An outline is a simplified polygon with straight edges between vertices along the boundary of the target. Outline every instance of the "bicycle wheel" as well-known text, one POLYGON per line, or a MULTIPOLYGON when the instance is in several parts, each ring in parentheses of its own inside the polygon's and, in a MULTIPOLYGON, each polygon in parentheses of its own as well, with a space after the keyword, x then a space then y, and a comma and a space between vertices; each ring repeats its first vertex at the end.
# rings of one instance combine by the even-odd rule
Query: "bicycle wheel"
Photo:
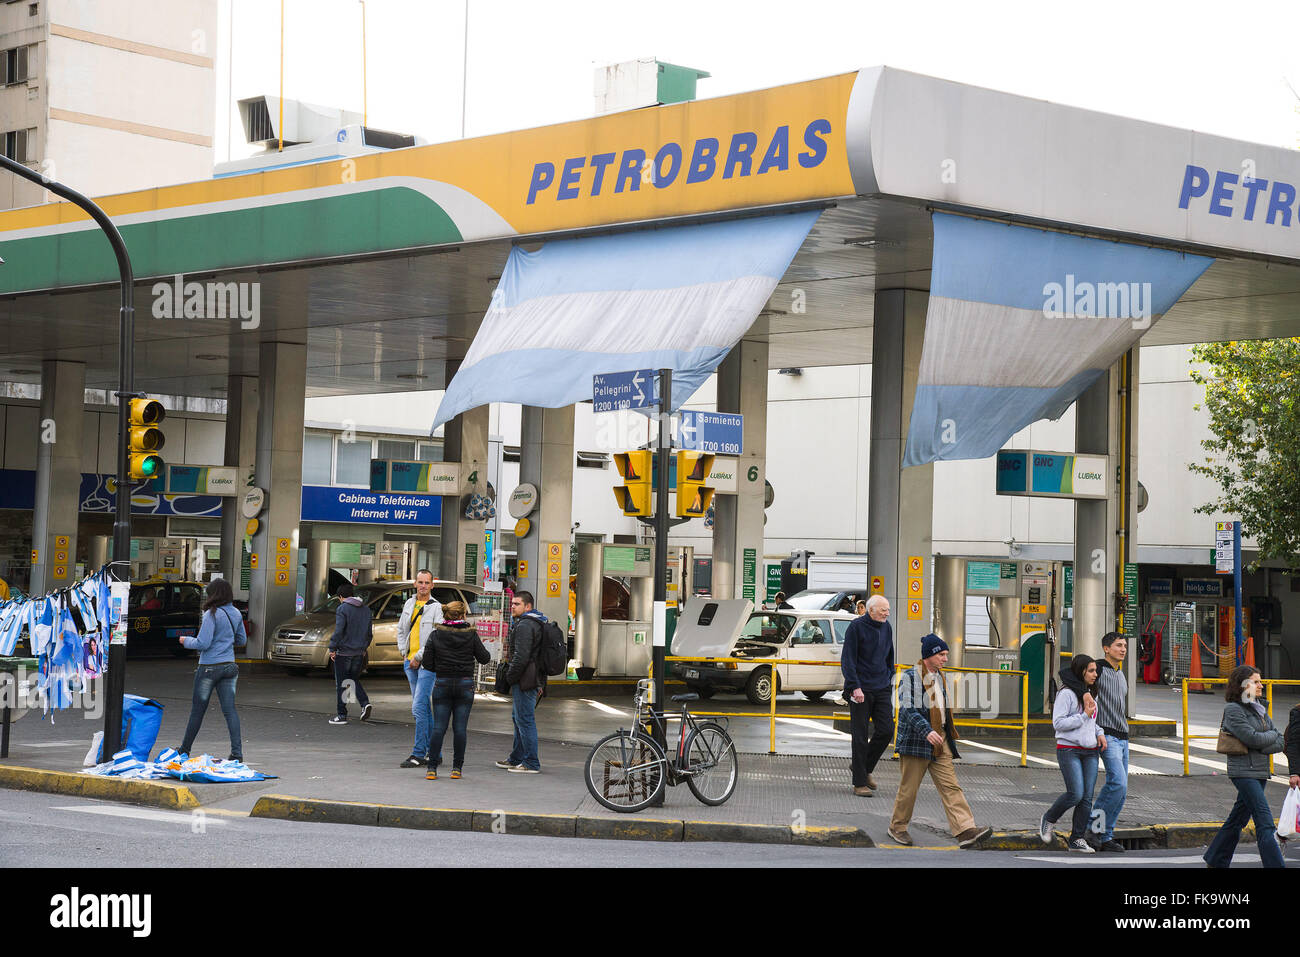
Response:
POLYGON ((732 796, 738 780, 738 759, 733 741, 724 729, 716 723, 707 722, 699 725, 686 740, 685 751, 688 770, 686 781, 693 795, 704 804, 714 806, 723 804, 732 796))
POLYGON ((656 801, 665 789, 667 763, 664 753, 652 739, 642 734, 621 730, 602 738, 593 748, 586 761, 585 778, 589 792, 603 806, 617 812, 634 812, 646 807, 656 801))

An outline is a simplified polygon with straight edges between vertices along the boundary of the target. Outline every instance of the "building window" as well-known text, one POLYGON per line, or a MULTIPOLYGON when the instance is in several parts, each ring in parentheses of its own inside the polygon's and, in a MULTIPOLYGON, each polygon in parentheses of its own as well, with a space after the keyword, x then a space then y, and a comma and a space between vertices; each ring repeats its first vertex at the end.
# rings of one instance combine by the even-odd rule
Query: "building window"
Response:
POLYGON ((34 136, 34 130, 16 130, 4 132, 3 137, 3 152, 6 157, 17 162, 26 164, 30 162, 29 149, 34 136))
POLYGON ((375 458, 393 460, 410 461, 414 460, 415 452, 415 441, 390 440, 380 439, 378 443, 378 451, 375 458))
POLYGON ((351 443, 340 441, 336 443, 335 485, 343 486, 356 486, 370 488, 370 465, 373 448, 372 439, 359 439, 351 443))
POLYGON ((29 6, 29 16, 37 16, 39 7, 39 3, 30 3, 29 6))
POLYGON ((610 457, 607 453, 599 452, 590 452, 578 451, 576 454, 576 467, 581 468, 608 469, 610 457))
POLYGON ((304 436, 302 475, 303 485, 327 486, 331 484, 332 476, 333 436, 326 434, 317 434, 309 433, 304 436))
POLYGON ((509 463, 516 463, 520 462, 521 450, 520 446, 511 446, 507 445, 503 447, 503 461, 509 463))
POLYGON ((25 82, 28 78, 28 46, 21 46, 4 50, 5 84, 11 84, 25 82))
POLYGON ((440 462, 444 461, 444 445, 440 442, 424 442, 419 443, 418 454, 418 460, 424 462, 440 462))

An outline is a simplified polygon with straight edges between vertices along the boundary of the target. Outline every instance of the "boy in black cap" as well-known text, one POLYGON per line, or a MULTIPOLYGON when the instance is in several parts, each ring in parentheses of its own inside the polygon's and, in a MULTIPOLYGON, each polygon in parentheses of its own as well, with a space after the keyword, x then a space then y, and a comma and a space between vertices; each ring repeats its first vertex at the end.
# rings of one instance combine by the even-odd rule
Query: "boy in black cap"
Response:
POLYGON ((910 846, 913 842, 907 831, 918 791, 927 770, 938 789, 952 833, 962 848, 971 847, 988 837, 993 829, 978 827, 956 778, 953 759, 959 757, 956 746, 957 737, 942 669, 948 658, 948 645, 935 634, 927 634, 921 640, 921 660, 902 675, 899 686, 898 739, 900 782, 888 833, 898 843, 910 846))

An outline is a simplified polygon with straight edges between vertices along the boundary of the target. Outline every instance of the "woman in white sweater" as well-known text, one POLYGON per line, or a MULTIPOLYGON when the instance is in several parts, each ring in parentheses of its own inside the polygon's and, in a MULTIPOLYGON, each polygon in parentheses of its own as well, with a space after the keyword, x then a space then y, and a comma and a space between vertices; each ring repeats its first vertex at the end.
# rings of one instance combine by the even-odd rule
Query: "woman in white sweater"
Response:
POLYGON ((1069 668, 1062 671, 1062 689, 1058 692, 1053 709, 1053 723, 1056 735, 1058 761, 1066 786, 1065 794, 1060 795, 1040 819, 1040 839, 1050 844, 1053 834, 1053 825, 1067 811, 1073 808, 1072 826, 1068 842, 1069 850, 1081 853, 1095 853, 1084 837, 1091 818, 1093 792, 1097 775, 1099 753, 1105 746, 1105 738, 1096 724, 1097 708, 1094 697, 1098 671, 1097 661, 1086 655, 1075 654, 1069 668))

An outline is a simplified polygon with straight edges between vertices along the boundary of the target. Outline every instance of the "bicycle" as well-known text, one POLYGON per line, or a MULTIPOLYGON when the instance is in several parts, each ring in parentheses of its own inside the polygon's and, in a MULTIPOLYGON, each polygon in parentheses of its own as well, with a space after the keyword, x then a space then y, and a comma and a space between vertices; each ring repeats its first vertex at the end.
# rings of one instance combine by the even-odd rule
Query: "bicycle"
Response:
POLYGON ((696 798, 706 805, 715 806, 725 803, 734 792, 738 778, 738 761, 734 743, 724 727, 713 721, 697 721, 684 703, 700 698, 697 693, 674 695, 673 702, 682 702, 677 749, 671 761, 649 732, 657 726, 667 740, 667 712, 654 710, 646 704, 650 681, 643 678, 638 682, 632 730, 621 728, 602 739, 592 748, 585 765, 585 777, 588 790, 601 805, 616 812, 635 812, 657 802, 667 786, 674 786, 685 782, 696 798))

